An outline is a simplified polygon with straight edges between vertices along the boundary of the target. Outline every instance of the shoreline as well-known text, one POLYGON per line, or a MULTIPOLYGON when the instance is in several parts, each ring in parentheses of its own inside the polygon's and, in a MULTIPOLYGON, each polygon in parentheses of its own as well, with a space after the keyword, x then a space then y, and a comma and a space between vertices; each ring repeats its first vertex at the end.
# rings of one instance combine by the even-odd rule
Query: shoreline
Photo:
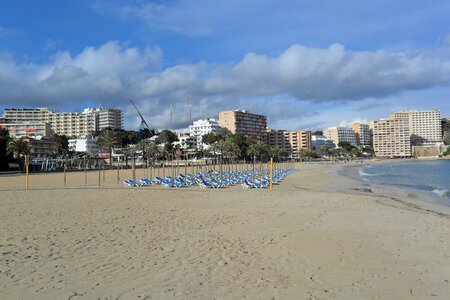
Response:
POLYGON ((413 160, 402 160, 395 161, 380 161, 370 162, 363 165, 356 166, 349 165, 342 168, 335 173, 354 181, 360 187, 354 187, 353 190, 347 190, 342 192, 350 193, 370 195, 396 201, 415 208, 430 212, 450 218, 450 206, 440 203, 444 199, 431 191, 426 191, 412 188, 395 186, 396 185, 380 185, 369 181, 365 181, 363 177, 357 171, 367 165, 380 164, 380 163, 385 164, 409 162, 413 160))

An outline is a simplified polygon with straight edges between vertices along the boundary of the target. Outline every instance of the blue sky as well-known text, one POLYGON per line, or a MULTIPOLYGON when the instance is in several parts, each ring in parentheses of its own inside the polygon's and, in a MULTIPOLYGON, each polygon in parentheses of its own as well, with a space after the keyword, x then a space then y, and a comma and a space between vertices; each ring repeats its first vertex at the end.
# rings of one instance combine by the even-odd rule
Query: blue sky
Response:
POLYGON ((161 128, 170 127, 169 106, 173 103, 174 129, 185 127, 189 124, 188 101, 192 102, 194 118, 217 115, 220 110, 239 108, 268 115, 269 127, 291 129, 317 129, 357 120, 368 120, 387 117, 391 110, 440 108, 444 116, 450 116, 450 1, 265 1, 216 1, 196 0, 186 1, 104 0, 82 1, 38 1, 4 0, 0 2, 0 109, 7 107, 47 107, 59 110, 80 110, 87 106, 109 106, 124 109, 126 129, 137 129, 140 121, 129 104, 130 98, 136 102, 151 126, 161 128))

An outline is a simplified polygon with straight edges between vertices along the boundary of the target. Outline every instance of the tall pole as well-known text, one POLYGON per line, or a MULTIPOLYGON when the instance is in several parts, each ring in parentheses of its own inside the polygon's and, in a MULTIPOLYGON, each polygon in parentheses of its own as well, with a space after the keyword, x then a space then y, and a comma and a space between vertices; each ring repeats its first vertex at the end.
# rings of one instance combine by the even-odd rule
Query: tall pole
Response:
POLYGON ((66 188, 66 161, 64 161, 64 185, 66 188))
POLYGON ((173 129, 173 125, 172 112, 173 107, 172 106, 172 102, 170 105, 170 117, 171 131, 173 129))
POLYGON ((26 189, 28 192, 29 188, 29 155, 25 155, 25 161, 26 177, 26 189))
POLYGON ((270 191, 272 191, 273 187, 273 158, 271 158, 270 161, 270 191))
POLYGON ((87 176, 86 161, 86 157, 84 157, 84 173, 85 185, 87 185, 87 176))
POLYGON ((120 180, 119 167, 119 156, 117 156, 117 183, 118 185, 120 180))
POLYGON ((189 116, 190 124, 192 124, 192 102, 190 98, 189 103, 189 116))

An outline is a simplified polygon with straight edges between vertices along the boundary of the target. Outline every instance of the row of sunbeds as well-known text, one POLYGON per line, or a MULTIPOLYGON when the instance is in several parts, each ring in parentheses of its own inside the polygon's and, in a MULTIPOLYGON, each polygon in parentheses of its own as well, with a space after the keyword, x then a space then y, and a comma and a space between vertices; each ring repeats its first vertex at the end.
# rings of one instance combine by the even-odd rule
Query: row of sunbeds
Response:
MULTIPOLYGON (((167 176, 163 178, 159 177, 152 179, 143 178, 138 181, 128 180, 124 181, 124 185, 128 187, 141 187, 153 185, 161 185, 168 188, 176 188, 187 187, 197 185, 204 189, 209 188, 217 189, 237 185, 241 185, 242 188, 247 189, 255 188, 260 189, 268 187, 270 183, 270 172, 267 170, 248 170, 244 171, 238 171, 226 173, 221 173, 216 171, 202 172, 194 174, 181 174, 177 177, 167 176)), ((276 169, 273 173, 273 183, 278 183, 286 176, 293 172, 295 170, 290 168, 288 169, 276 169)))

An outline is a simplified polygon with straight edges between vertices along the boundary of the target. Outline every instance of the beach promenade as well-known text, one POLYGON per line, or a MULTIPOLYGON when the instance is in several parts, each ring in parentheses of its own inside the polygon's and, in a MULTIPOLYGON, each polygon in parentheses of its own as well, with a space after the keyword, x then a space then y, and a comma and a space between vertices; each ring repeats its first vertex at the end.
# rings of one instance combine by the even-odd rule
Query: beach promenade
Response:
MULTIPOLYGON (((67 174, 67 188, 64 188, 62 173, 34 174, 30 177, 30 191, 24 191, 24 176, 0 176, 0 299, 297 299, 448 299, 450 292, 450 217, 435 211, 429 211, 372 193, 364 193, 360 183, 334 173, 343 166, 301 166, 301 171, 288 176, 272 190, 244 190, 239 186, 216 190, 201 190, 198 186, 181 189, 165 189, 160 186, 141 188, 126 188, 116 182, 116 171, 107 171, 105 183, 98 187, 98 172, 89 172, 88 185, 84 185, 84 172, 67 174)), ((123 171, 122 179, 131 178, 131 171, 123 171)))

